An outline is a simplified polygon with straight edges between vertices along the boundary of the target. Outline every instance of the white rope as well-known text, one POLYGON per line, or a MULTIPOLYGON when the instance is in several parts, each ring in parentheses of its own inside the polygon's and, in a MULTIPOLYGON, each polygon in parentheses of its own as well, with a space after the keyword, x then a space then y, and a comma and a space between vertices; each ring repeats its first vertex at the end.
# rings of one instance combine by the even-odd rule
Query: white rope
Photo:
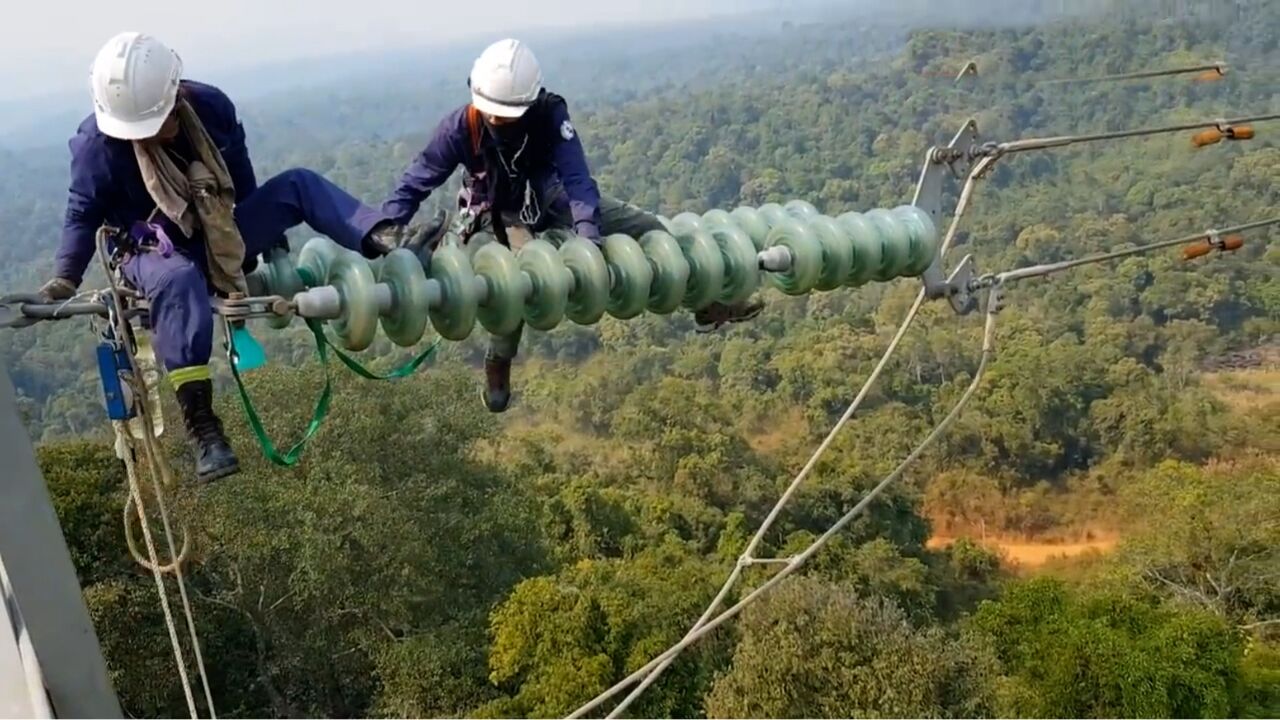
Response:
MULTIPOLYGON (((133 513, 134 503, 131 495, 126 498, 123 515, 126 544, 131 555, 137 564, 148 570, 152 570, 154 566, 139 551, 133 531, 134 522, 132 518, 137 516, 133 513)), ((166 565, 160 566, 159 570, 163 573, 173 572, 176 565, 186 562, 189 557, 190 549, 190 533, 184 529, 182 545, 177 558, 172 560, 166 565)))
POLYGON ((142 528, 152 572, 155 579, 189 710, 193 719, 199 718, 184 657, 179 641, 162 576, 164 570, 171 568, 177 583, 186 623, 210 718, 217 717, 207 673, 182 568, 186 556, 189 533, 185 533, 182 553, 174 544, 173 533, 164 497, 164 488, 176 486, 167 460, 156 442, 155 429, 148 406, 149 388, 128 339, 129 323, 120 313, 124 308, 124 294, 108 261, 105 229, 100 229, 96 237, 97 251, 105 272, 114 306, 109 315, 117 340, 125 346, 131 372, 125 380, 133 390, 137 407, 137 420, 142 426, 142 441, 153 491, 156 498, 171 562, 169 566, 161 566, 153 542, 136 476, 133 438, 125 421, 112 421, 117 435, 118 453, 125 461, 131 487, 131 495, 142 528))
MULTIPOLYGON (((719 592, 703 614, 690 629, 687 637, 702 628, 721 605, 741 577, 744 568, 756 560, 754 554, 767 532, 840 432, 858 409, 881 374, 916 317, 924 301, 923 289, 912 305, 888 347, 852 402, 787 488, 762 523, 735 565, 719 592)), ((672 659, 659 664, 606 718, 616 718, 655 681, 674 659, 673 655, 672 659)))
MULTIPOLYGON (((925 291, 921 289, 884 353, 854 399, 773 507, 751 540, 718 593, 701 616, 690 629, 683 640, 688 639, 703 628, 721 606, 741 577, 745 566, 758 564, 754 554, 767 532, 840 432, 859 408, 882 373, 918 314, 925 300, 925 291)), ((995 158, 982 158, 972 169, 962 189, 951 224, 939 250, 939 257, 945 258, 954 241, 961 220, 968 208, 978 179, 982 177, 995 158)), ((675 659, 673 655, 655 666, 634 690, 614 708, 607 718, 616 718, 655 681, 675 659)), ((614 693, 610 692, 597 698, 571 714, 569 718, 581 717, 614 693)))
MULTIPOLYGON (((821 536, 800 553, 789 558, 784 568, 735 604, 688 633, 682 640, 571 714, 568 718, 579 718, 633 683, 651 674, 658 666, 669 665, 683 650, 739 613, 801 567, 854 519, 869 506, 874 499, 905 472, 906 468, 916 460, 949 428, 972 397, 984 376, 994 351, 994 341, 998 305, 994 300, 999 288, 992 288, 989 295, 981 358, 973 379, 949 413, 901 463, 821 536)), ((616 707, 612 716, 620 711, 616 707)))
MULTIPOLYGON (((152 469, 151 477, 167 543, 177 584, 190 639, 210 718, 216 720, 217 717, 194 616, 187 590, 183 570, 183 559, 186 547, 185 541, 191 533, 184 533, 184 551, 181 555, 175 546, 162 486, 172 487, 174 483, 169 465, 161 450, 156 443, 149 414, 143 411, 141 415, 145 430, 143 440, 152 469), (158 480, 154 469, 158 467, 161 472, 158 480)), ((141 390, 145 394, 145 382, 139 374, 134 376, 142 386, 141 390)))
MULTIPOLYGON (((751 553, 795 490, 839 431, 860 405, 871 385, 877 378, 916 315, 925 297, 923 289, 912 306, 885 354, 851 405, 775 506, 736 565, 720 591, 686 636, 686 640, 702 629, 714 611, 721 605, 741 576, 743 567, 758 563, 751 553)), ((1079 142, 1089 142, 1171 132, 1205 126, 1199 123, 1191 126, 1178 126, 1056 138, 1040 138, 1001 144, 990 154, 981 158, 970 170, 960 196, 952 223, 940 248, 939 255, 944 260, 953 242, 959 223, 967 209, 977 180, 984 177, 997 160, 1006 153, 1052 148, 1079 142)), ((607 718, 616 718, 669 666, 674 655, 658 663, 637 687, 609 714, 607 718)), ((609 691, 568 717, 578 717, 612 695, 614 691, 609 691)), ((1264 115, 1227 122, 1231 124, 1278 119, 1280 115, 1264 115)), ((1086 262, 1097 262, 1110 257, 1089 258, 1086 262)))
MULTIPOLYGON (((987 317, 982 356, 977 373, 957 404, 948 415, 894 472, 883 480, 854 508, 804 551, 787 559, 756 559, 750 554, 760 537, 776 515, 772 511, 707 610, 680 642, 568 717, 580 717, 643 676, 640 684, 606 717, 617 718, 686 647, 733 615, 803 564, 862 510, 935 440, 948 428, 975 391, 993 353, 995 316, 999 311, 1000 295, 1007 284, 1023 279, 1048 275, 1078 267, 1199 241, 1209 237, 1254 230, 1280 223, 1277 217, 1091 256, 1085 258, 1003 272, 983 279, 983 286, 988 288, 987 317), (712 618, 712 614, 723 602, 747 565, 785 562, 785 568, 730 609, 712 618)), ((960 218, 969 200, 973 179, 986 171, 979 166, 970 177, 961 195, 957 213, 940 252, 945 257, 960 218)), ((923 297, 923 292, 911 309, 881 362, 892 353, 906 328, 914 318, 923 297)), ((856 399, 831 433, 836 433, 860 402, 867 388, 882 368, 879 364, 856 399)), ((798 476, 778 504, 784 504, 802 477, 798 476)), ((820 453, 827 447, 825 441, 816 454, 820 453)), ((802 475, 812 466, 807 463, 802 475)))
POLYGON ((129 439, 129 431, 124 421, 114 420, 112 424, 116 434, 117 451, 124 461, 131 495, 138 517, 150 561, 150 567, 161 603, 161 608, 182 683, 185 697, 191 717, 195 719, 199 717, 195 703, 184 657, 160 568, 160 563, 149 525, 146 519, 137 475, 134 455, 135 451, 129 439))

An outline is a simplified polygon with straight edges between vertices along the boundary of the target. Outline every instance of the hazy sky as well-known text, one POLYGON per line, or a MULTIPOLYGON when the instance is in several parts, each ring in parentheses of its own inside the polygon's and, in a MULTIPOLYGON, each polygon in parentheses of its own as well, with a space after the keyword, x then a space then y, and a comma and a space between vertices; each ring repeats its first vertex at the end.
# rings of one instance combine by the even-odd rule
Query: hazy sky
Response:
POLYGON ((114 33, 125 30, 149 31, 180 52, 189 74, 253 65, 261 62, 389 47, 419 46, 533 26, 549 27, 697 17, 767 4, 767 0, 457 0, 216 0, 208 4, 187 0, 1 0, 5 5, 5 41, 0 47, 0 99, 63 92, 84 87, 89 66, 97 49, 114 33))

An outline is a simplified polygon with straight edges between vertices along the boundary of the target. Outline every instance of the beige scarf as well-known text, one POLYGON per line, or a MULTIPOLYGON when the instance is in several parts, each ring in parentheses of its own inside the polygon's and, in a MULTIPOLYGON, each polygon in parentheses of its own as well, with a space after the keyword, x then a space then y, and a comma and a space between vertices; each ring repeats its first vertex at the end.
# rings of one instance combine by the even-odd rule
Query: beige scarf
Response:
POLYGON ((203 230, 209 273, 213 286, 222 293, 248 293, 242 269, 246 249, 234 218, 235 189, 224 160, 200 119, 186 100, 179 97, 177 107, 180 131, 185 133, 197 156, 189 165, 185 174, 178 168, 161 143, 151 140, 136 141, 132 143, 144 183, 158 210, 176 224, 189 239, 199 228, 203 230))

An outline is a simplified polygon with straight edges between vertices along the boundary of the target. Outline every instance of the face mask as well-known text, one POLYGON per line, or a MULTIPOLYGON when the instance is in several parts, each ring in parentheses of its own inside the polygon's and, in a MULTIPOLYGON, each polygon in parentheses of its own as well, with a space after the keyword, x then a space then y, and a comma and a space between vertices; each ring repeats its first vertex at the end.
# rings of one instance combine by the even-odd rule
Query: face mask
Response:
POLYGON ((490 123, 486 120, 486 125, 490 133, 498 142, 501 146, 519 146, 524 140, 526 133, 523 121, 519 121, 497 124, 490 123))

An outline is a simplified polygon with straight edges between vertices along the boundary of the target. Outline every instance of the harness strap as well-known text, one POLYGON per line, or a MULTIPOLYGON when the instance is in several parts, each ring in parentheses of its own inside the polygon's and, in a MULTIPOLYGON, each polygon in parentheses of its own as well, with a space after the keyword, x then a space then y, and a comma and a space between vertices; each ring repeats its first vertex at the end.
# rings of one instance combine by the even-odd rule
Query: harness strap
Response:
POLYGON ((472 147, 473 154, 479 154, 482 140, 482 135, 483 123, 480 111, 473 105, 468 104, 466 115, 466 120, 467 128, 472 147))

